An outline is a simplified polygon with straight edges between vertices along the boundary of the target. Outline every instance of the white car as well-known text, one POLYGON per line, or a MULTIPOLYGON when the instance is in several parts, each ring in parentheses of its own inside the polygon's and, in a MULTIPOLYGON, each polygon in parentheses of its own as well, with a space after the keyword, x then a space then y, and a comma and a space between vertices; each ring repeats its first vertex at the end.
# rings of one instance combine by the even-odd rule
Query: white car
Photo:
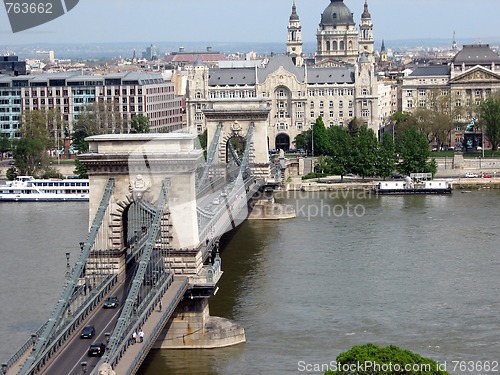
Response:
POLYGON ((465 177, 470 178, 477 178, 480 177, 476 174, 472 172, 467 172, 465 176, 465 177))

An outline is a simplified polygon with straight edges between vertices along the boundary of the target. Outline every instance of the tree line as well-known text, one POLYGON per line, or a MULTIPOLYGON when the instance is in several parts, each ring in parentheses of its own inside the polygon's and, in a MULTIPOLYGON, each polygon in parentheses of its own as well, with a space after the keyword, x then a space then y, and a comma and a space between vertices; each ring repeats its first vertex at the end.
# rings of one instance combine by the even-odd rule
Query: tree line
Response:
POLYGON ((407 175, 411 173, 430 173, 435 174, 437 170, 437 165, 434 159, 429 160, 430 154, 427 138, 423 132, 415 127, 408 127, 397 143, 394 133, 384 132, 380 140, 374 132, 356 118, 350 121, 347 127, 336 126, 325 128, 322 118, 318 117, 312 129, 301 133, 295 139, 296 148, 307 150, 318 157, 315 166, 315 172, 319 175, 340 175, 342 180, 345 175, 352 173, 363 177, 378 176, 384 178, 392 176, 396 170, 401 173, 407 175))
MULTIPOLYGON (((71 147, 81 152, 88 151, 88 144, 84 139, 93 135, 116 133, 150 133, 149 120, 146 116, 140 114, 132 117, 129 123, 125 123, 123 119, 115 109, 106 103, 91 103, 78 116, 73 124, 73 133, 69 134, 68 122, 64 120, 63 114, 58 110, 25 110, 20 117, 20 138, 11 139, 7 136, 0 137, 0 152, 12 152, 15 163, 6 173, 8 179, 14 179, 16 175, 28 175, 43 178, 62 177, 53 166, 53 158, 50 151, 54 149, 56 153, 62 153, 64 145, 64 138, 71 138, 71 147)), ((83 178, 88 178, 85 166, 76 158, 75 163, 75 173, 83 178)))

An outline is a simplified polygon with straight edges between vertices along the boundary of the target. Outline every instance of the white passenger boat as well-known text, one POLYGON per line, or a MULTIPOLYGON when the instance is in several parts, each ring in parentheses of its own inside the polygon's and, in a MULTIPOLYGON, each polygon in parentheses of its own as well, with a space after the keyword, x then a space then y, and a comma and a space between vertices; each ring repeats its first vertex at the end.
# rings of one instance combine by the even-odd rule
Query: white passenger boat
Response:
POLYGON ((68 201, 89 201, 89 179, 36 179, 31 176, 18 176, 15 180, 9 181, 5 184, 0 186, 0 201, 39 202, 68 201))
POLYGON ((380 181, 374 185, 374 193, 381 195, 393 195, 416 194, 451 194, 453 189, 451 182, 443 180, 432 180, 432 174, 428 173, 413 173, 408 177, 404 178, 404 180, 396 181, 380 181))

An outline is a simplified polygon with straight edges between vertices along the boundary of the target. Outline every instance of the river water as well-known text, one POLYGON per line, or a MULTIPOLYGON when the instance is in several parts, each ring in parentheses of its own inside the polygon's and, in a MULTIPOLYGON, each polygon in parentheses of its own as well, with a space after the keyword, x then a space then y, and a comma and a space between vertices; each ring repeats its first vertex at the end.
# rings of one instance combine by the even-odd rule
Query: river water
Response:
MULTIPOLYGON (((338 354, 357 344, 372 342, 383 346, 393 344, 439 361, 452 373, 495 373, 477 370, 461 372, 456 361, 474 361, 474 366, 500 361, 499 277, 500 265, 500 216, 498 203, 500 191, 479 190, 464 195, 457 191, 451 196, 370 196, 359 193, 293 193, 279 200, 295 207, 300 216, 295 219, 280 221, 246 221, 236 230, 223 237, 221 254, 224 274, 219 284, 220 290, 210 301, 211 314, 230 318, 246 328, 247 343, 233 347, 213 350, 153 351, 143 366, 139 375, 180 374, 216 375, 285 374, 319 374, 334 361, 338 354)), ((77 203, 53 204, 0 204, 2 254, 0 298, 0 334, 13 339, 0 341, 0 353, 5 360, 48 317, 61 291, 65 270, 65 251, 77 254, 78 243, 84 238, 87 219, 86 205, 77 203)))

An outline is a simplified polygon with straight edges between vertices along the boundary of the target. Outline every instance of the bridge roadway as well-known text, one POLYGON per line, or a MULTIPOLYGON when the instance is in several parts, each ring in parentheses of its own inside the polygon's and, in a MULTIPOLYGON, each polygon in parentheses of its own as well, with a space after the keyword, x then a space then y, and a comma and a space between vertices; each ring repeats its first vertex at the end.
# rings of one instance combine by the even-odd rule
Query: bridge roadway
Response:
MULTIPOLYGON (((100 358, 96 357, 88 357, 87 352, 91 343, 106 343, 106 333, 112 333, 119 317, 123 304, 127 298, 137 265, 132 263, 123 274, 118 276, 118 282, 107 296, 118 296, 120 303, 119 307, 115 309, 104 309, 101 304, 96 308, 89 315, 72 334, 38 374, 55 375, 62 374, 73 375, 82 374, 81 362, 87 362, 87 373, 91 374, 95 370, 100 358), (81 330, 87 325, 93 325, 97 331, 93 339, 80 339, 81 330)), ((247 200, 263 185, 253 179, 230 189, 224 189, 209 194, 198 201, 198 205, 207 209, 213 214, 213 221, 211 221, 209 230, 204 230, 198 250, 202 251, 204 260, 208 255, 208 249, 205 243, 206 239, 216 238, 240 224, 246 218, 247 200), (218 199, 218 203, 213 202, 218 199)), ((186 276, 172 275, 167 289, 161 298, 164 309, 160 311, 156 310, 145 319, 142 328, 145 334, 145 342, 128 346, 116 361, 114 368, 117 375, 134 374, 138 369, 180 301, 189 287, 189 281, 186 276)), ((143 286, 141 291, 142 299, 153 286, 143 286)), ((13 374, 17 366, 12 366, 6 374, 13 374)), ((203 275, 197 282, 203 282, 203 275)), ((209 248, 213 245, 211 240, 209 248)))

